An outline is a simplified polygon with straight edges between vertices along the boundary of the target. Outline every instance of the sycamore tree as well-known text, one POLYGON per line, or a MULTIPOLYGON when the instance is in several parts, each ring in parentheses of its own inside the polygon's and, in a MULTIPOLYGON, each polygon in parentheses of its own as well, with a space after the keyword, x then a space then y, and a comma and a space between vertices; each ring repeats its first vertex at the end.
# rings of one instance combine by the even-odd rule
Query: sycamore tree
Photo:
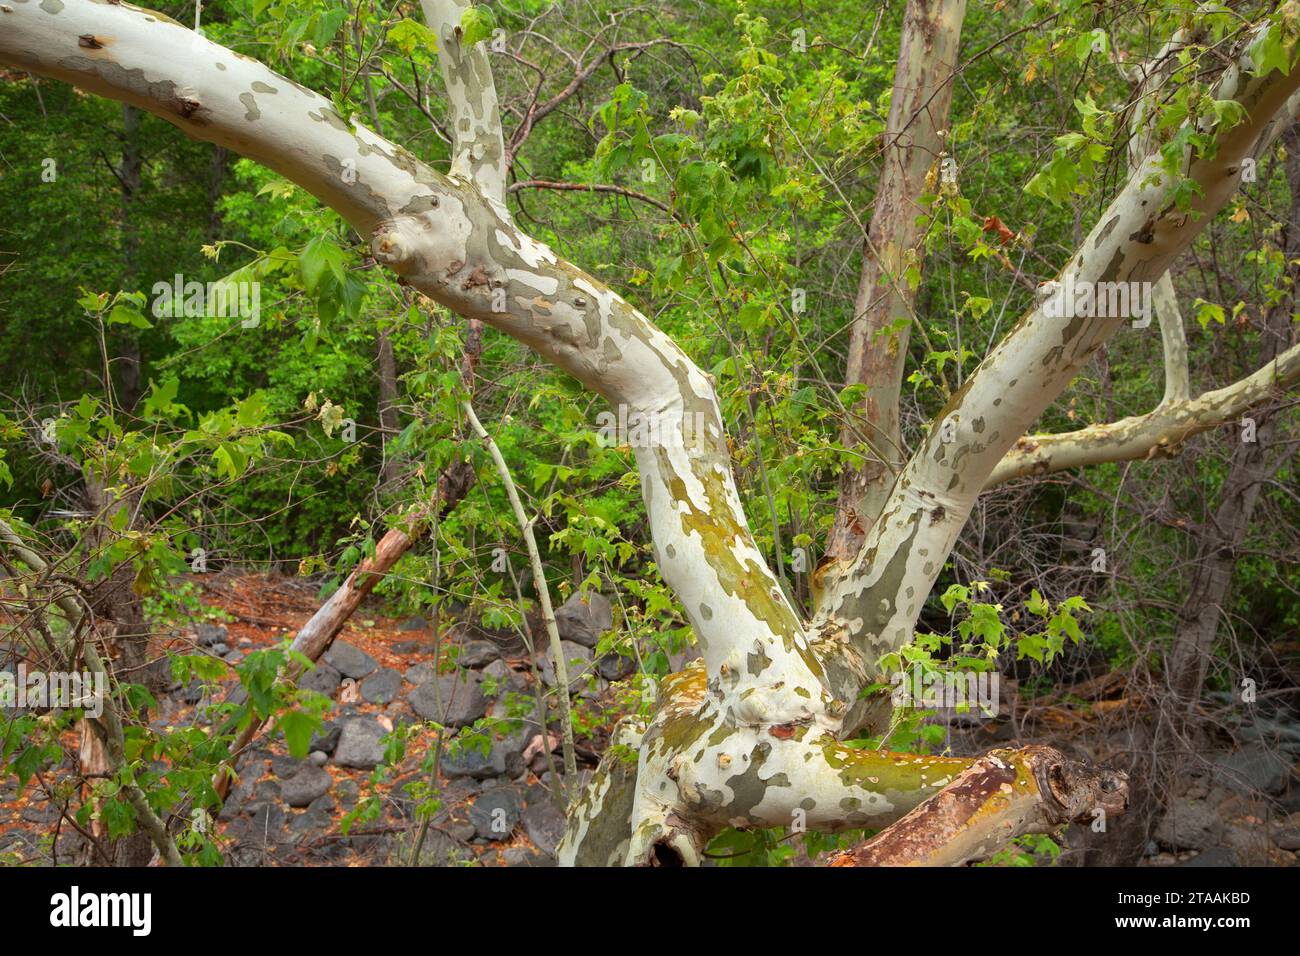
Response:
MULTIPOLYGON (((884 729, 889 713, 874 694, 883 660, 908 648, 924 605, 982 491, 1012 478, 1166 453, 1197 432, 1231 421, 1300 374, 1300 351, 1294 346, 1241 382, 1198 397, 1189 396, 1179 314, 1156 292, 1169 381, 1182 382, 1149 414, 1062 434, 1029 435, 1036 420, 1133 316, 1132 301, 1164 286, 1167 269, 1225 205, 1297 114, 1300 72, 1292 69, 1299 26, 1293 3, 1259 10, 1252 20, 1214 7, 1189 20, 1148 60, 1123 64, 1148 108, 1133 111, 1131 171, 1050 283, 954 392, 912 449, 903 440, 899 409, 919 273, 926 257, 920 213, 956 196, 960 168, 945 148, 966 0, 911 0, 903 19, 875 206, 863 233, 859 291, 852 308, 842 441, 859 452, 843 474, 826 558, 815 571, 811 615, 801 614, 746 522, 714 378, 626 297, 527 233, 512 210, 511 172, 520 137, 505 137, 492 66, 494 43, 490 13, 459 0, 422 0, 426 30, 405 35, 435 45, 452 146, 450 167, 442 172, 339 108, 338 100, 310 90, 160 14, 113 0, 5 0, 0 5, 0 65, 68 83, 162 117, 188 135, 257 161, 313 194, 368 241, 372 257, 414 289, 472 323, 485 323, 524 344, 645 428, 632 443, 657 567, 690 624, 702 659, 661 681, 650 719, 626 718, 596 775, 571 806, 559 858, 566 864, 696 865, 710 839, 727 827, 792 827, 828 832, 867 827, 879 833, 836 861, 845 864, 954 864, 985 857, 1015 837, 1123 811, 1127 785, 1122 775, 1084 766, 1046 747, 996 751, 975 759, 925 756, 851 745, 884 729)), ((1062 142, 1047 181, 1087 174, 1092 134, 1086 130, 1062 142)), ((1104 31, 1083 38, 1085 55, 1114 56, 1104 31)), ((155 825, 149 832, 170 862, 177 856, 155 825)), ((540 120, 545 103, 528 111, 520 128, 540 120)))

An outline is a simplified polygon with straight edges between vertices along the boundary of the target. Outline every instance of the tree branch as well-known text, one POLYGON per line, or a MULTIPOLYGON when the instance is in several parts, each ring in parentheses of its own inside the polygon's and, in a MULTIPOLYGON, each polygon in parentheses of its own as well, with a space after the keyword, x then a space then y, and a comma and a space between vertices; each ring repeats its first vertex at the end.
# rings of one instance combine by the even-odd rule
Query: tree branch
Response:
POLYGON ((1205 393, 1197 398, 1164 403, 1149 413, 1061 434, 1023 436, 995 468, 984 486, 988 489, 1017 478, 1047 474, 1095 464, 1175 456, 1183 442, 1194 435, 1235 420, 1239 415, 1300 382, 1300 344, 1279 355, 1275 361, 1225 388, 1205 393))
POLYGON ((512 193, 524 189, 542 189, 562 191, 587 191, 620 195, 635 199, 653 206, 670 215, 672 211, 668 205, 646 194, 628 188, 610 184, 592 184, 572 183, 533 179, 512 183, 506 192, 512 193))
POLYGON ((917 200, 933 187, 932 177, 944 151, 966 0, 909 0, 905 13, 886 129, 881 172, 864 245, 846 363, 845 386, 866 385, 867 393, 841 428, 840 441, 847 447, 863 447, 862 461, 843 467, 834 519, 825 550, 831 559, 849 560, 860 547, 867 530, 878 516, 905 458, 899 416, 900 394, 917 294, 904 277, 910 265, 921 266, 923 252, 918 217, 924 211, 917 200))
MULTIPOLYGON (((534 520, 527 518, 507 464, 497 445, 481 424, 470 403, 466 401, 461 404, 474 434, 485 443, 503 483, 509 501, 525 541, 530 560, 534 586, 537 592, 543 621, 547 631, 559 702, 565 775, 564 789, 568 790, 575 785, 577 776, 571 708, 569 694, 568 666, 562 646, 541 558, 533 528, 534 520)), ((543 725, 542 734, 548 733, 543 725)), ((565 803, 571 802, 572 793, 565 803)))
POLYGON ((499 105, 488 54, 482 40, 466 51, 461 44, 462 30, 460 24, 463 13, 472 5, 470 0, 420 0, 428 27, 438 36, 438 59, 450 106, 450 126, 453 139, 452 176, 477 184, 484 196, 499 202, 504 200, 506 165, 499 105))
POLYGON ((854 849, 833 857, 830 866, 955 866, 986 858, 1019 835, 1052 832, 1069 823, 1094 823, 1123 812, 1128 804, 1126 774, 1095 769, 1071 760, 1050 747, 1032 746, 1019 750, 993 751, 979 758, 950 783, 898 821, 854 849))

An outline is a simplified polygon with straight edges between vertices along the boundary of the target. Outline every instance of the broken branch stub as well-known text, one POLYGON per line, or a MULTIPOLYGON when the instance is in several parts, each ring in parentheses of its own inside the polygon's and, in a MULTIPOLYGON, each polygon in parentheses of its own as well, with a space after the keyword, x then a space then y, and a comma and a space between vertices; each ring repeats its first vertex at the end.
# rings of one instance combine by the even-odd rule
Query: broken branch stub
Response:
POLYGON ((1104 826, 1107 818, 1125 812, 1128 792, 1127 776, 1123 772, 1098 769, 1068 758, 1052 747, 1030 746, 1020 750, 995 750, 981 757, 946 786, 889 827, 857 847, 833 857, 830 866, 956 866, 986 858, 1018 836, 1031 833, 1047 833, 1072 822, 1104 826))

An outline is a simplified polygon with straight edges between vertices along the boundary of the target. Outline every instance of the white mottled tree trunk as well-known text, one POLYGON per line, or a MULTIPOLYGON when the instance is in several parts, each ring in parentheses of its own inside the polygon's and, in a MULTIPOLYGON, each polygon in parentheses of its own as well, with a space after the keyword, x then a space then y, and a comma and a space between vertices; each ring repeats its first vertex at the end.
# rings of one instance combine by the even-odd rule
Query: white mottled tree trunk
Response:
MULTIPOLYGON (((428 0, 423 7, 438 40, 456 139, 451 169, 445 176, 393 143, 337 114, 331 101, 162 17, 125 4, 70 0, 57 5, 9 0, 0 11, 0 64, 63 80, 155 113, 191 135, 254 158, 310 191, 371 239, 372 253, 414 287, 467 319, 482 321, 521 341, 610 402, 654 423, 653 440, 635 450, 658 565, 692 624, 704 661, 664 681, 658 713, 647 727, 626 724, 619 732, 636 750, 636 772, 614 752, 573 812, 561 854, 563 862, 697 862, 708 838, 727 825, 805 825, 825 830, 887 825, 920 808, 907 827, 933 813, 951 821, 949 801, 927 802, 954 781, 991 780, 1006 770, 965 760, 852 750, 842 744, 849 707, 878 654, 903 644, 977 496, 1015 442, 1122 323, 1113 319, 1052 320, 1038 308, 1028 312, 941 413, 929 438, 905 466, 860 551, 831 569, 816 620, 809 629, 789 603, 748 528, 734 481, 714 383, 677 344, 616 292, 520 230, 504 204, 500 125, 486 52, 459 48, 460 0, 428 0)), ((1219 134, 1216 157, 1191 164, 1190 175, 1202 188, 1193 217, 1172 207, 1169 179, 1149 161, 1138 170, 1061 274, 1081 281, 1156 280, 1235 190, 1240 160, 1259 151, 1300 75, 1249 76, 1234 64, 1222 77, 1214 96, 1242 104, 1246 121, 1219 134)), ((1121 783, 1088 781, 1054 799, 1075 814, 1114 799, 1121 783)), ((1048 799, 1033 782, 1042 758, 1023 758, 1003 782, 1031 801, 1048 799)), ((1014 807, 1017 822, 1060 817, 1028 812, 1023 801, 1014 807)))

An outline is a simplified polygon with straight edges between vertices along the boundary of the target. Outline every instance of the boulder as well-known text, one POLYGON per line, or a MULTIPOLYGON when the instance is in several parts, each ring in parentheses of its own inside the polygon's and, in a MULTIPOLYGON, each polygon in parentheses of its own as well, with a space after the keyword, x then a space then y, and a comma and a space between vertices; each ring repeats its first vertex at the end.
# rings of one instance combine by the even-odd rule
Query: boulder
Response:
MULTIPOLYGON (((570 695, 586 690, 589 675, 592 670, 592 652, 586 647, 572 642, 562 641, 561 647, 568 674, 568 688, 570 695)), ((551 655, 538 653, 538 663, 543 679, 547 686, 554 687, 557 681, 551 655)))
POLYGON ((335 762, 341 766, 357 769, 371 770, 383 760, 385 748, 382 739, 386 732, 382 726, 372 719, 359 717, 347 721, 343 726, 339 741, 334 756, 335 762))
POLYGON ((587 648, 594 648, 602 635, 613 627, 612 607, 608 599, 598 592, 590 592, 584 595, 576 591, 555 613, 556 626, 561 640, 579 644, 587 648))
POLYGON ((1291 763, 1275 752, 1256 745, 1249 745, 1215 760, 1215 783, 1243 793, 1278 794, 1286 788, 1291 771, 1291 763))
POLYGON ((498 658, 500 654, 498 647, 490 641, 478 640, 468 642, 461 647, 458 662, 463 666, 474 668, 479 668, 498 658))
POLYGON ((554 855, 557 846, 564 833, 565 825, 565 818, 550 799, 538 799, 530 802, 522 814, 522 822, 529 839, 543 854, 554 855))
POLYGON ((223 625, 217 625, 204 622, 196 625, 195 631, 197 644, 202 647, 211 647, 217 644, 226 642, 228 635, 227 628, 223 625))
POLYGON ((338 744, 342 730, 341 727, 332 722, 327 722, 314 732, 309 747, 309 752, 321 752, 327 755, 333 754, 338 744))
POLYGON ((339 688, 341 681, 341 675, 337 669, 322 661, 318 661, 314 669, 304 672, 299 679, 298 687, 319 693, 332 698, 339 688))
POLYGON ((404 679, 409 683, 416 686, 423 684, 433 679, 437 676, 432 663, 426 662, 420 662, 407 668, 404 674, 404 679))
POLYGON ((470 810, 470 819, 479 837, 489 840, 498 841, 508 839, 520 820, 522 808, 521 796, 514 788, 504 787, 485 792, 476 799, 470 810))
POLYGON ((460 671, 455 673, 442 676, 421 685, 411 692, 407 699, 414 712, 423 719, 436 721, 448 727, 462 727, 470 724, 487 714, 488 701, 481 688, 481 679, 476 673, 469 671, 460 671))
POLYGON ((596 663, 596 671, 604 679, 612 682, 626 679, 636 670, 636 663, 634 659, 617 653, 611 652, 600 657, 596 663))
POLYGON ((513 669, 503 659, 496 659, 481 671, 483 677, 492 679, 495 684, 495 696, 498 700, 503 698, 506 692, 521 693, 527 688, 528 684, 526 675, 513 669))
POLYGON ((1176 798, 1155 830, 1154 836, 1161 843, 1172 848, 1201 850, 1216 845, 1223 833, 1224 825, 1216 811, 1205 802, 1184 798, 1176 798))
POLYGON ((324 660, 343 676, 359 680, 377 669, 379 665, 372 657, 354 645, 341 641, 336 641, 324 654, 324 660))
POLYGON ((320 767, 308 764, 282 784, 281 793, 285 803, 290 807, 299 808, 306 807, 327 793, 333 785, 333 779, 327 771, 320 767))
POLYGON ((372 673, 363 680, 359 686, 361 697, 369 703, 378 704, 386 704, 397 698, 401 690, 402 682, 402 676, 395 669, 384 668, 372 673))

